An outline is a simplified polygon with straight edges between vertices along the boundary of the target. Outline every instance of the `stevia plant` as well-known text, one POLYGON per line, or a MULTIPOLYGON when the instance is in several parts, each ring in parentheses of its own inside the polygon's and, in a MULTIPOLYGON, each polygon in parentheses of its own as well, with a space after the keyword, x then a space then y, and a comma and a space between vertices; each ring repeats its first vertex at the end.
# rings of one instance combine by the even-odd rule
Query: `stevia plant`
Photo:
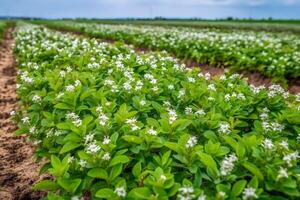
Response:
POLYGON ((217 66, 223 66, 228 67, 232 71, 241 71, 245 70, 252 71, 256 71, 273 78, 274 81, 278 81, 285 82, 288 77, 299 78, 300 70, 299 66, 300 62, 300 41, 298 35, 283 33, 240 31, 235 30, 231 31, 219 29, 197 29, 177 27, 165 28, 167 27, 151 26, 115 25, 84 23, 60 21, 43 22, 50 27, 68 30, 84 33, 90 36, 95 37, 131 43, 140 47, 146 47, 158 50, 165 50, 174 54, 178 57, 186 59, 192 59, 202 64, 208 63, 217 66))
POLYGON ((80 38, 51 31, 35 26, 23 26, 18 28, 15 35, 16 42, 15 51, 18 61, 18 94, 20 98, 20 111, 12 114, 19 127, 17 134, 26 133, 36 148, 36 156, 47 160, 40 172, 50 174, 51 178, 37 183, 33 188, 48 191, 47 199, 186 199, 299 199, 299 179, 300 169, 299 165, 300 115, 300 96, 291 95, 276 84, 269 88, 250 86, 238 75, 224 75, 218 78, 214 78, 195 69, 189 69, 165 53, 137 54, 129 46, 100 43, 93 39, 80 38))

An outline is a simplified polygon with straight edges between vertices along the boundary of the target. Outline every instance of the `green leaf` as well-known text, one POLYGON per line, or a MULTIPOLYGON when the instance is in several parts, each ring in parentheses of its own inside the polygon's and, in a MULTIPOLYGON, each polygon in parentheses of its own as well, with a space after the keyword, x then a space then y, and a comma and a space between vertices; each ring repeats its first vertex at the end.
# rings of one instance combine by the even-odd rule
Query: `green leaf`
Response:
POLYGON ((105 188, 98 190, 95 195, 96 197, 101 198, 107 199, 111 199, 115 197, 116 197, 116 195, 112 189, 108 188, 105 188))
POLYGON ((241 194, 243 190, 247 183, 247 181, 245 180, 241 180, 239 181, 238 181, 233 185, 231 193, 231 196, 236 197, 241 194))
POLYGON ((139 162, 135 164, 132 170, 132 173, 136 178, 139 177, 140 173, 141 175, 141 162, 139 162))
POLYGON ((62 154, 70 151, 80 146, 81 146, 81 144, 73 142, 67 142, 62 148, 59 153, 62 154))
POLYGON ((73 194, 77 191, 76 190, 79 186, 81 182, 81 179, 70 179, 62 178, 58 178, 57 180, 58 184, 68 192, 72 194, 73 194))
POLYGON ((259 169, 254 165, 253 164, 246 161, 246 162, 243 163, 243 166, 247 169, 253 174, 256 176, 257 176, 258 179, 262 180, 264 179, 263 175, 259 169))
POLYGON ((38 190, 45 190, 54 191, 59 189, 59 185, 55 182, 50 180, 43 180, 37 183, 33 186, 33 189, 38 190))
POLYGON ((135 136, 131 135, 126 135, 122 136, 122 138, 123 139, 128 142, 132 143, 141 144, 143 141, 144 140, 140 137, 135 136))
POLYGON ((109 166, 113 166, 119 164, 119 163, 124 164, 130 161, 129 157, 124 155, 117 155, 119 156, 115 156, 110 162, 109 166))
POLYGON ((51 165, 55 168, 59 168, 61 166, 61 162, 58 157, 57 157, 54 155, 52 155, 51 158, 51 165))
POLYGON ((121 164, 117 164, 119 165, 116 165, 111 169, 109 177, 109 180, 112 181, 118 176, 121 174, 123 167, 123 165, 121 164))
POLYGON ((94 178, 98 178, 106 180, 108 179, 108 175, 106 171, 107 170, 105 170, 101 168, 96 168, 89 170, 88 175, 89 176, 94 178))
POLYGON ((64 103, 59 103, 57 104, 53 107, 60 109, 67 110, 72 109, 72 106, 64 103))
POLYGON ((148 199, 150 198, 152 194, 150 190, 146 187, 142 187, 138 188, 135 188, 130 191, 129 196, 135 199, 148 199))
POLYGON ((258 179, 255 175, 251 180, 248 185, 250 186, 248 187, 256 188, 254 189, 258 188, 258 179))
POLYGON ((200 153, 196 153, 199 155, 200 159, 201 162, 209 168, 207 169, 209 169, 213 172, 214 176, 217 176, 218 172, 217 164, 216 163, 214 159, 208 154, 202 152, 198 152, 200 153))

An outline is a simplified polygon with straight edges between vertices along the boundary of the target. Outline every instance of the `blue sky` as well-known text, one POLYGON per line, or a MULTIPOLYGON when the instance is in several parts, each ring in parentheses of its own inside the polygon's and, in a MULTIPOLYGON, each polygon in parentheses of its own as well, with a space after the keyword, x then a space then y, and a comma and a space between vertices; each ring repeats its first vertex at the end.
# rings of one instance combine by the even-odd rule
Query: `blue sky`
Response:
POLYGON ((0 0, 0 16, 19 16, 34 17, 57 18, 69 17, 106 18, 115 18, 138 17, 142 18, 159 16, 168 17, 176 17, 185 18, 189 17, 210 18, 222 18, 230 16, 242 18, 246 18, 250 17, 255 18, 265 18, 270 17, 288 19, 300 19, 300 0, 213 0, 131 0, 0 0))

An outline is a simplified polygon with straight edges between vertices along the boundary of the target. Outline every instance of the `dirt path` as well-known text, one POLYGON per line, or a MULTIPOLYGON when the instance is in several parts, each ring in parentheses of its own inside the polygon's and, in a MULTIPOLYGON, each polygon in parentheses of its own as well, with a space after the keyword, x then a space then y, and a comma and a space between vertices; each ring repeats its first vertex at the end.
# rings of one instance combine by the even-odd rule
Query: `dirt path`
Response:
POLYGON ((14 132, 17 128, 15 124, 13 124, 9 118, 10 116, 10 112, 17 109, 16 82, 16 73, 15 64, 12 52, 12 45, 14 41, 12 37, 12 29, 9 29, 6 34, 4 42, 0 47, 0 200, 23 200, 40 199, 42 193, 33 192, 31 187, 39 178, 38 173, 39 169, 39 165, 35 163, 33 154, 34 150, 32 146, 27 142, 25 136, 14 136, 14 132))

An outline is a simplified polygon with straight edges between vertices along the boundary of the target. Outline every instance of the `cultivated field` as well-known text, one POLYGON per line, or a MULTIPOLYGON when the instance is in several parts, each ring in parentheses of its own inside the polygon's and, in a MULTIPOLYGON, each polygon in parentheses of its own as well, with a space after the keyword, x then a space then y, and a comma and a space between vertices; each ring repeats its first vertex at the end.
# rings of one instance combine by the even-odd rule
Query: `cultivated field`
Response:
POLYGON ((0 173, 0 197, 7 199, 38 199, 43 198, 52 200, 77 199, 197 199, 201 200, 220 199, 300 199, 300 170, 299 164, 300 132, 300 37, 294 32, 247 30, 243 28, 235 30, 217 27, 201 28, 189 28, 185 26, 163 26, 100 24, 94 21, 87 22, 65 21, 22 21, 8 26, 0 22, 3 31, 1 51, 1 123, 0 166, 4 173, 0 173))

